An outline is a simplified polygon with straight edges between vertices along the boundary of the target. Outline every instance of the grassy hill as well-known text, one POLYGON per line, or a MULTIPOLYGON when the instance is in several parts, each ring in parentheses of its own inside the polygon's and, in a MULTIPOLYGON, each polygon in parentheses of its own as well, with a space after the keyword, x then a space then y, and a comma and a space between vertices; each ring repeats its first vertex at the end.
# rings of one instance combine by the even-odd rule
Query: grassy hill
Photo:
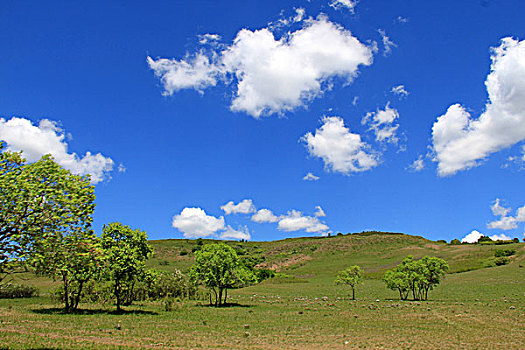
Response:
MULTIPOLYGON (((525 349, 525 243, 498 245, 448 245, 427 240, 421 237, 392 233, 361 233, 328 237, 295 238, 269 242, 225 242, 237 250, 241 256, 256 259, 264 266, 280 271, 282 275, 247 288, 231 291, 230 299, 236 306, 217 309, 208 307, 205 302, 185 301, 178 303, 174 311, 164 311, 160 302, 141 302, 127 308, 127 314, 114 315, 112 305, 82 305, 84 311, 76 314, 63 314, 47 295, 30 299, 0 300, 0 345, 12 348, 210 348, 299 349, 412 348, 417 349, 472 348, 525 349), (426 255, 442 257, 449 262, 451 271, 425 302, 399 301, 397 292, 386 289, 381 279, 384 271, 396 265, 409 254, 419 257, 426 255), (365 282, 357 288, 356 301, 349 300, 349 288, 333 284, 336 273, 352 264, 361 265, 365 271, 365 282), (507 265, 491 267, 495 250, 504 248, 517 250, 507 265)), ((156 255, 148 261, 149 267, 165 270, 179 269, 185 271, 193 264, 194 250, 199 249, 199 240, 151 240, 156 255)), ((46 291, 54 284, 48 280, 32 277, 25 283, 34 283, 46 291)))

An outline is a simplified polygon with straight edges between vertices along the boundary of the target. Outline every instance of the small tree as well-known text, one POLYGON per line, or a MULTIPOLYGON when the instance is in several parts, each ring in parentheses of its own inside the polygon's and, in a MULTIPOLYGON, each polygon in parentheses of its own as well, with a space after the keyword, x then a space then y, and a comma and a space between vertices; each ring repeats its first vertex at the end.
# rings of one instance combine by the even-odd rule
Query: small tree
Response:
POLYGON ((386 272, 384 278, 387 288, 399 291, 401 300, 407 300, 409 291, 411 291, 414 300, 427 300, 428 296, 428 291, 431 290, 440 283, 440 279, 448 269, 448 265, 446 261, 440 258, 426 256, 419 260, 414 260, 413 256, 409 255, 395 268, 386 272))
MULTIPOLYGON (((246 286, 254 282, 255 278, 252 272, 242 265, 238 256, 234 249, 223 243, 218 244, 208 244, 203 246, 201 250, 195 252, 195 263, 191 268, 190 273, 195 280, 200 282, 212 292, 214 296, 214 306, 220 306, 226 303, 227 297, 227 290, 230 288, 238 288, 246 286)), ((210 293, 210 305, 212 302, 210 293)))
POLYGON ((65 305, 65 310, 77 309, 82 294, 83 288, 87 282, 93 279, 100 270, 102 256, 99 243, 97 238, 92 231, 81 231, 64 235, 60 233, 56 233, 37 243, 31 261, 37 272, 49 275, 62 281, 62 288, 61 292, 65 305))
POLYGON ((147 240, 147 236, 145 232, 138 230, 132 230, 129 226, 116 222, 104 226, 101 238, 101 246, 104 252, 105 270, 105 277, 112 282, 112 290, 116 300, 117 311, 120 311, 122 302, 126 293, 133 289, 134 282, 144 276, 145 266, 145 261, 149 258, 153 251, 147 240))
POLYGON ((352 300, 355 300, 355 288, 357 285, 362 283, 363 274, 363 270, 357 265, 353 265, 344 270, 339 272, 335 281, 336 284, 340 284, 349 285, 352 289, 352 300))

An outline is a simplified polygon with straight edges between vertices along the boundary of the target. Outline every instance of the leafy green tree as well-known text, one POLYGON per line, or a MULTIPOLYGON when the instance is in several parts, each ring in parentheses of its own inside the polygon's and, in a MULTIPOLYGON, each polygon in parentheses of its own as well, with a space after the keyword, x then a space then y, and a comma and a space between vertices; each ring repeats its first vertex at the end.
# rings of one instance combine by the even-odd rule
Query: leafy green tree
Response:
POLYGON ((65 310, 77 309, 80 301, 84 286, 91 280, 95 278, 101 267, 102 263, 102 255, 99 242, 97 238, 91 230, 87 231, 76 231, 65 235, 60 232, 48 236, 44 239, 35 243, 34 253, 32 253, 31 262, 38 273, 50 275, 55 279, 59 279, 62 281, 61 292, 65 305, 65 310))
POLYGON ((358 265, 353 265, 344 270, 339 272, 335 281, 336 284, 340 284, 349 285, 352 289, 352 299, 355 300, 355 287, 363 282, 363 271, 358 265))
MULTIPOLYGON (((153 251, 151 246, 147 243, 147 236, 145 232, 138 230, 133 230, 129 226, 116 222, 104 226, 100 241, 104 256, 105 271, 104 275, 112 284, 112 291, 116 301, 117 311, 121 311, 121 306, 126 297, 132 291, 135 282, 145 276, 145 262, 151 255, 153 251)), ((128 303, 132 302, 128 299, 128 303)))
POLYGON ((411 291, 414 300, 427 300, 428 296, 428 291, 431 290, 440 283, 441 278, 449 268, 448 263, 444 260, 440 258, 426 256, 419 260, 414 260, 413 256, 409 255, 395 268, 386 272, 384 278, 387 288, 394 290, 398 290, 400 294, 400 299, 405 300, 408 298, 408 293, 411 291))
POLYGON ((460 245, 461 243, 462 242, 458 239, 455 239, 451 240, 450 244, 453 245, 460 245))
MULTIPOLYGON (((195 252, 195 263, 191 268, 190 272, 192 276, 196 281, 200 282, 212 292, 214 296, 214 306, 220 306, 226 303, 227 297, 227 290, 233 288, 238 288, 246 286, 254 282, 255 278, 252 272, 243 265, 234 249, 223 243, 218 244, 208 244, 203 246, 201 250, 195 252)), ((212 304, 211 295, 210 293, 210 304, 212 304)))
MULTIPOLYGON (((95 206, 94 201, 95 197, 93 186, 90 185, 89 176, 81 177, 73 174, 56 163, 50 155, 43 156, 39 161, 28 165, 20 152, 5 151, 0 153, 0 282, 15 263, 24 263, 35 244, 49 235, 58 232, 64 233, 82 230, 89 230, 91 223, 91 215, 95 206)), ((0 151, 5 146, 0 142, 0 151)))

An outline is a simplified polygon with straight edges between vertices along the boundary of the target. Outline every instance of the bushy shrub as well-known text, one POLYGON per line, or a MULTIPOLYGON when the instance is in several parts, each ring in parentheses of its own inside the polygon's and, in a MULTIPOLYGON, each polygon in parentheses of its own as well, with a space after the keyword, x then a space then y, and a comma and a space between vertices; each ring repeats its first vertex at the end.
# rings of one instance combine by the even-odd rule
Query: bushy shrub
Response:
POLYGON ((259 283, 263 281, 264 280, 272 278, 275 276, 275 272, 272 270, 265 268, 257 268, 259 269, 254 269, 253 271, 255 275, 257 280, 259 283))
POLYGON ((494 262, 496 266, 499 266, 508 264, 509 260, 507 257, 499 257, 495 259, 494 262))
POLYGON ((516 250, 514 249, 498 249, 494 252, 494 256, 497 257, 506 257, 514 255, 516 252, 516 250))
POLYGON ((459 239, 454 239, 452 240, 451 240, 450 244, 453 245, 460 245, 461 243, 459 239))
POLYGON ((5 283, 0 285, 0 298, 26 298, 40 295, 39 294, 39 290, 35 287, 26 285, 18 284, 5 283))

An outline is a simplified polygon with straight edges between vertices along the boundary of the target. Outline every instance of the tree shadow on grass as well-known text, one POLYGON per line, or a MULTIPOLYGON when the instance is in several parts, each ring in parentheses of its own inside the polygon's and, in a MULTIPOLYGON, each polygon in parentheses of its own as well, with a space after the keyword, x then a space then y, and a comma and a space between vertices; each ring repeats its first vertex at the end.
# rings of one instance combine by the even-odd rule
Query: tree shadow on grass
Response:
POLYGON ((102 309, 79 309, 66 311, 64 308, 44 308, 40 309, 32 309, 32 312, 39 314, 56 315, 130 315, 158 315, 158 313, 153 311, 141 310, 121 310, 121 311, 102 309))
POLYGON ((221 308, 249 308, 254 307, 251 305, 235 303, 226 303, 219 306, 216 306, 212 304, 199 304, 195 305, 198 307, 202 307, 221 308))

